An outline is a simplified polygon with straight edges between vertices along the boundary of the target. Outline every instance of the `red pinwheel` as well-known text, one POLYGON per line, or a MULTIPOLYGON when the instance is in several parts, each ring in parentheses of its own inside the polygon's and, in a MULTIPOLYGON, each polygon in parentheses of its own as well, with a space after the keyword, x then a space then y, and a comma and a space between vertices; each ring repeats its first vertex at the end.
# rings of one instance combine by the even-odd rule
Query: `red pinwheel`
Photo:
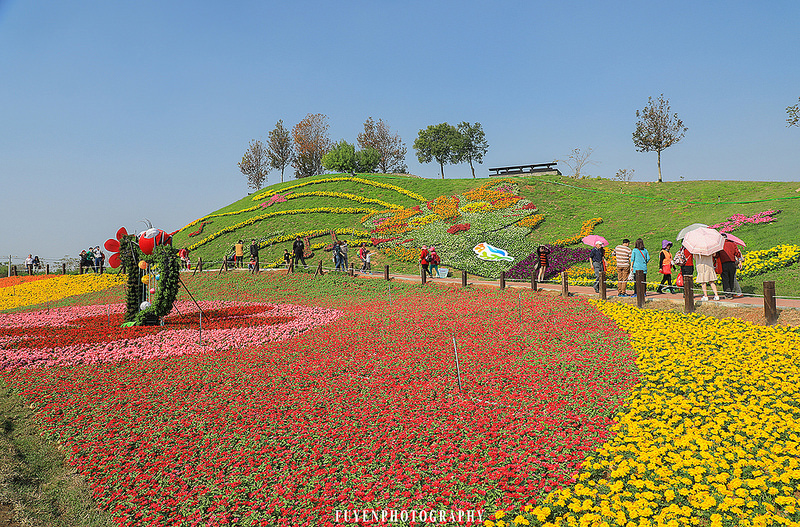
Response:
POLYGON ((123 226, 116 232, 116 239, 108 239, 104 244, 105 249, 113 253, 109 258, 108 263, 112 268, 118 268, 121 264, 121 260, 119 254, 120 244, 119 242, 123 237, 128 235, 127 231, 123 226))

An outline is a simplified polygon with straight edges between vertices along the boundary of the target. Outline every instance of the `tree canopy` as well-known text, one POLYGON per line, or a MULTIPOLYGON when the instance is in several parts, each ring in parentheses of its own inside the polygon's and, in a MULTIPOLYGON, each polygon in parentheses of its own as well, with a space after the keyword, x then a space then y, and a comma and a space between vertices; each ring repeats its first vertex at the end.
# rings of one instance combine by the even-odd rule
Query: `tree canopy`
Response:
POLYGON ((327 117, 323 114, 309 114, 292 129, 295 152, 292 164, 295 169, 295 177, 300 178, 318 175, 323 172, 322 158, 331 148, 331 141, 328 136, 328 128, 327 117))
POLYGON ((284 170, 293 160, 294 155, 292 147, 292 142, 289 130, 284 127, 282 120, 278 120, 274 129, 269 134, 269 138, 267 142, 267 154, 269 159, 270 167, 281 171, 281 182, 284 183, 284 170))
POLYGON ((459 161, 458 152, 461 147, 462 137, 456 127, 447 123, 441 123, 436 125, 429 125, 426 129, 420 130, 418 136, 413 145, 418 159, 422 163, 428 163, 435 159, 440 165, 442 179, 444 179, 444 172, 443 165, 446 163, 454 163, 459 161))
POLYGON ((480 123, 477 122, 473 125, 468 122, 461 122, 458 126, 458 131, 461 135, 461 141, 458 143, 455 154, 456 162, 461 162, 465 161, 469 163, 472 173, 474 179, 476 177, 473 162, 482 163, 484 154, 485 156, 489 146, 485 138, 485 134, 480 123))
POLYGON ((405 173, 408 169, 405 163, 405 158, 407 150, 405 145, 397 133, 392 133, 388 125, 381 119, 376 123, 371 116, 364 122, 364 132, 358 134, 357 140, 360 147, 365 150, 371 148, 377 151, 381 157, 377 167, 382 173, 405 173))
POLYGON ((247 178, 248 186, 255 189, 260 189, 266 180, 269 169, 269 160, 266 147, 260 140, 251 140, 249 146, 242 159, 238 164, 241 171, 247 178))
POLYGON ((656 101, 649 97, 647 106, 642 111, 636 110, 637 123, 633 136, 633 141, 637 150, 641 152, 656 151, 658 155, 658 182, 662 182, 661 167, 661 151, 681 141, 687 129, 676 113, 671 115, 669 102, 662 93, 656 101))
POLYGON ((357 151, 353 145, 343 140, 338 143, 328 152, 322 157, 322 165, 328 170, 336 172, 359 173, 369 173, 374 172, 380 161, 381 157, 379 152, 373 148, 367 148, 357 151))
POLYGON ((798 99, 798 103, 791 105, 786 108, 787 117, 786 121, 788 127, 795 126, 800 126, 800 96, 798 99))

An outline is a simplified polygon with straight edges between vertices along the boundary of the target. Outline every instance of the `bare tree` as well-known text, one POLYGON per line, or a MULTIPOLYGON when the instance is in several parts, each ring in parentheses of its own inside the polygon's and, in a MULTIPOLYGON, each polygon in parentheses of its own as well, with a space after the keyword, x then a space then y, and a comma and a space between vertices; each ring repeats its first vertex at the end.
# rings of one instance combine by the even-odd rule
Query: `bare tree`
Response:
POLYGON ((670 106, 662 93, 656 101, 649 97, 647 106, 641 111, 636 110, 637 121, 633 139, 637 151, 641 152, 656 151, 658 155, 658 182, 662 182, 661 165, 661 151, 681 141, 687 129, 678 117, 677 113, 670 115, 670 106))
POLYGON ((241 171, 247 178, 249 187, 256 189, 260 189, 266 180, 269 169, 269 161, 265 145, 259 140, 251 140, 250 144, 242 159, 238 164, 241 171))
POLYGON ((267 143, 267 154, 269 158, 270 167, 281 171, 281 183, 284 183, 284 171, 287 166, 292 163, 294 156, 291 137, 289 130, 284 127, 282 119, 276 123, 275 127, 269 134, 269 139, 267 143))
POLYGON ((597 165, 598 163, 589 159, 594 150, 590 147, 585 148, 587 149, 574 148, 567 157, 566 159, 559 159, 558 162, 562 163, 569 168, 569 176, 575 178, 587 177, 589 175, 584 172, 584 168, 588 165, 597 165))
POLYGON ((614 179, 628 183, 632 180, 634 173, 634 168, 629 168, 627 169, 619 169, 615 175, 614 179))
POLYGON ((364 122, 364 132, 358 134, 357 139, 359 146, 363 149, 373 148, 380 153, 381 158, 377 168, 383 173, 405 173, 408 169, 405 163, 405 157, 407 152, 407 148, 397 133, 392 134, 388 125, 381 119, 376 123, 371 116, 364 122))
POLYGON ((800 98, 798 98, 798 103, 787 107, 786 109, 787 117, 786 121, 788 127, 795 126, 800 126, 800 98))

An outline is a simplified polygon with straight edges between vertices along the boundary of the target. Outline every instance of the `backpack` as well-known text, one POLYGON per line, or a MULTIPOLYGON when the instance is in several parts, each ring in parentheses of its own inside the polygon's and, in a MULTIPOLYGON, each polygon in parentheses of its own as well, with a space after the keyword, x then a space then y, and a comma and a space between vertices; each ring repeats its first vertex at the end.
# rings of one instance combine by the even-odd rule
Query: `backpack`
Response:
POLYGON ((429 252, 425 257, 425 261, 427 262, 431 262, 433 259, 432 255, 429 252))
POLYGON ((685 257, 683 249, 682 249, 678 251, 677 251, 673 258, 673 263, 677 265, 685 265, 686 260, 685 257))

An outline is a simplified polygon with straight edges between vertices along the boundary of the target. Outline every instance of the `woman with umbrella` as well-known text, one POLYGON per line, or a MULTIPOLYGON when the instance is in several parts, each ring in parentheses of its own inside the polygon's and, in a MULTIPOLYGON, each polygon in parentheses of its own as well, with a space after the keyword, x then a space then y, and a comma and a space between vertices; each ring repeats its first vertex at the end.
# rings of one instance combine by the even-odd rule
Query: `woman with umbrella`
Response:
POLYGON ((707 284, 711 284, 715 301, 719 301, 719 295, 716 286, 717 274, 714 268, 714 262, 712 256, 723 248, 725 239, 716 231, 712 229, 701 227, 686 233, 683 243, 684 247, 693 254, 693 258, 697 274, 697 280, 701 285, 703 293, 702 301, 708 301, 707 288, 707 284))

